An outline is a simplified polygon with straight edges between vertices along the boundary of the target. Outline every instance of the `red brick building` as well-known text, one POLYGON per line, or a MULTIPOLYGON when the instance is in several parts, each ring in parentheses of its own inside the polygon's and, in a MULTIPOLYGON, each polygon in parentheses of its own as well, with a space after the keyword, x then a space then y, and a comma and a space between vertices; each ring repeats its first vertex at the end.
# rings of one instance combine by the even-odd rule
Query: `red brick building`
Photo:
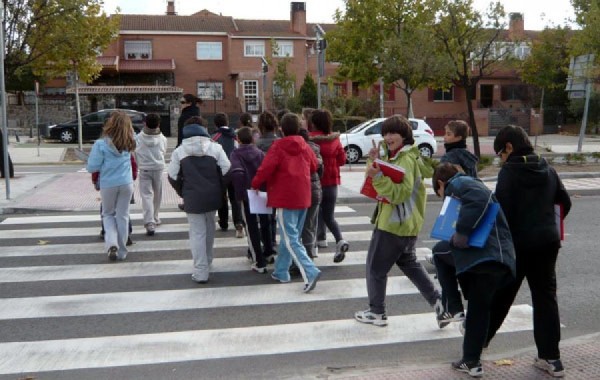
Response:
MULTIPOLYGON (((121 15, 121 26, 118 38, 110 45, 99 59, 103 66, 101 77, 81 92, 88 97, 90 110, 110 107, 131 108, 161 113, 165 119, 163 131, 170 135, 179 112, 179 99, 183 93, 192 93, 204 100, 201 110, 205 113, 223 112, 234 114, 245 112, 257 113, 265 109, 276 109, 274 99, 282 90, 272 82, 276 63, 284 57, 289 59, 288 70, 295 75, 294 91, 299 89, 307 72, 317 79, 316 39, 315 25, 306 22, 306 4, 292 1, 289 20, 242 20, 216 14, 203 10, 189 16, 178 16, 173 1, 169 1, 165 15, 121 15), (268 72, 263 72, 263 56, 270 62, 268 72)), ((508 120, 515 122, 515 118, 527 128, 539 119, 531 109, 528 88, 522 84, 514 71, 498 72, 479 83, 474 103, 480 135, 486 135, 508 120)), ((413 93, 413 108, 415 117, 426 118, 434 129, 440 129, 448 119, 466 119, 466 102, 464 90, 453 87, 448 91, 424 90, 413 93)), ((385 95, 384 109, 386 116, 398 113, 406 114, 406 100, 402 91, 392 87, 385 95)), ((334 84, 334 92, 339 95, 369 97, 377 93, 379 86, 364 90, 350 82, 334 84)), ((505 36, 507 40, 525 40, 532 35, 525 30, 521 14, 511 14, 510 27, 505 36)), ((321 78, 321 86, 325 92, 336 70, 336 64, 326 63, 325 76, 321 78)), ((511 46, 520 50, 524 57, 528 52, 526 44, 511 46)), ((334 24, 322 25, 325 31, 335 28, 334 24)))

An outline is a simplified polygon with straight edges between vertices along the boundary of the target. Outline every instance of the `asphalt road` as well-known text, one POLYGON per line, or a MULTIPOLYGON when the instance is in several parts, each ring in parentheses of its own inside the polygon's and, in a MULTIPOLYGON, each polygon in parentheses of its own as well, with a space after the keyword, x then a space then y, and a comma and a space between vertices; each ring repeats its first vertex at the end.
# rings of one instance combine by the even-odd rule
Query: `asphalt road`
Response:
MULTIPOLYGON (((461 338, 300 352, 287 354, 253 356, 253 352, 233 358, 147 365, 37 373, 35 378, 52 379, 181 379, 218 378, 229 379, 246 378, 303 378, 334 373, 350 375, 356 369, 449 362, 460 357, 461 338)), ((313 321, 351 319, 353 312, 367 307, 364 297, 310 302, 296 302, 270 305, 226 307, 218 309, 187 310, 64 317, 54 318, 9 319, 0 321, 0 343, 91 337, 111 336, 192 330, 201 325, 203 329, 223 329, 255 325, 259 329, 268 329, 275 324, 292 324, 313 321)), ((564 339, 598 332, 597 312, 600 308, 600 265, 596 237, 600 228, 600 197, 573 198, 573 208, 566 221, 567 237, 558 261, 558 295, 564 339)), ((45 296, 189 289, 197 288, 186 275, 173 276, 135 277, 105 279, 17 282, 2 283, 0 310, 4 299, 45 296)), ((96 236, 60 236, 56 229, 74 227, 66 223, 42 223, 33 225, 13 225, 10 230, 48 229, 48 237, 23 237, 16 233, 14 238, 0 238, 0 252, 11 252, 9 247, 37 245, 43 239, 53 246, 99 242, 96 236)), ((105 257, 98 255, 38 255, 25 257, 0 254, 0 268, 77 264, 82 265, 105 264, 105 257)), ((429 313, 431 309, 418 294, 387 296, 388 314, 394 316, 412 313, 429 313)), ((510 353, 533 345, 532 331, 499 334, 490 347, 489 354, 510 353)), ((258 274, 237 272, 217 274, 207 287, 231 287, 261 284, 265 282, 258 274)), ((364 267, 360 265, 323 267, 324 280, 364 279, 364 267)), ((130 256, 131 262, 149 262, 186 258, 189 252, 149 252, 130 256)), ((426 222, 417 247, 431 247, 435 242, 427 237, 441 205, 440 201, 428 204, 426 222)), ((350 206, 357 212, 352 216, 361 217, 371 216, 373 204, 357 204, 350 206)), ((245 253, 243 248, 219 249, 216 257, 236 257, 245 253)), ((153 239, 187 239, 187 233, 179 232, 168 234, 159 232, 153 239)), ((525 284, 514 304, 532 304, 525 284)), ((352 251, 367 250, 368 241, 350 241, 352 251)), ((134 230, 134 241, 140 242, 148 240, 138 223, 134 230)), ((348 225, 342 230, 347 233, 365 230, 365 225, 348 225)), ((77 224, 81 228, 98 228, 97 220, 77 224)), ((169 223, 187 223, 183 215, 169 223)), ((387 329, 403 329, 412 326, 391 325, 387 329)), ((81 215, 74 213, 60 213, 52 215, 81 215)), ((16 379, 13 374, 0 379, 16 379)), ((0 231, 9 228, 0 223, 0 231)), ((373 326, 373 333, 379 333, 379 329, 373 326)), ((304 335, 300 334, 295 339, 302 340, 304 335)), ((393 268, 395 276, 400 272, 393 268)))

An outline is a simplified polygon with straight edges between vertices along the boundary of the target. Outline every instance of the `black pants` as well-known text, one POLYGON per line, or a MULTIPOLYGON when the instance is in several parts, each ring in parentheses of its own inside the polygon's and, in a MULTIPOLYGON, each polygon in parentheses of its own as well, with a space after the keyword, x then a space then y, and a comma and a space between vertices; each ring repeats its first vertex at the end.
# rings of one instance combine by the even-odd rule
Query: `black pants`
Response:
MULTIPOLYGON (((436 270, 439 283, 442 290, 442 302, 446 311, 453 315, 464 310, 461 294, 458 287, 455 264, 450 249, 449 241, 439 241, 432 249, 433 259, 436 270)), ((469 285, 461 282, 461 287, 465 292, 465 288, 469 285)))
POLYGON ((241 207, 240 202, 236 201, 235 196, 235 192, 233 184, 228 184, 226 189, 223 193, 223 199, 221 208, 218 209, 218 222, 221 229, 225 230, 228 228, 229 212, 229 205, 228 198, 231 204, 232 217, 235 228, 239 225, 243 225, 243 221, 241 207))
POLYGON ((242 202, 244 211, 244 215, 247 229, 248 237, 250 241, 252 255, 254 260, 259 268, 265 267, 267 264, 265 260, 265 257, 274 253, 273 248, 273 243, 271 237, 271 214, 251 214, 248 202, 242 202), (261 240, 263 242, 264 250, 261 246, 261 240))
POLYGON ((463 361, 479 361, 488 334, 492 301, 498 290, 504 287, 513 280, 509 269, 505 265, 492 261, 479 264, 460 274, 461 283, 467 284, 467 290, 466 294, 469 300, 465 324, 465 334, 463 342, 463 361))
POLYGON ((558 243, 554 243, 532 248, 516 250, 516 264, 517 276, 515 281, 508 287, 499 292, 494 298, 492 306, 492 315, 488 337, 488 343, 493 337, 502 324, 514 300, 524 278, 527 278, 532 297, 534 336, 539 358, 553 360, 560 358, 559 344, 560 338, 560 321, 556 293, 557 288, 555 267, 559 248, 558 243))
POLYGON ((334 215, 337 198, 338 189, 337 184, 333 186, 328 186, 322 187, 322 198, 319 210, 318 219, 317 236, 317 240, 321 241, 326 240, 326 227, 332 233, 335 239, 336 243, 343 239, 339 226, 334 215))

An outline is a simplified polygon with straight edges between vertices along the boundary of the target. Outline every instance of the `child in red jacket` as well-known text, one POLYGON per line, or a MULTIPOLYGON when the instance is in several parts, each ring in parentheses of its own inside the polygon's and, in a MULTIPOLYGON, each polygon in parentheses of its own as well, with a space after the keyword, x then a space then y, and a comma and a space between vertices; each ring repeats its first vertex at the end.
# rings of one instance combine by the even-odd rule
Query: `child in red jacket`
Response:
MULTIPOLYGON (((138 171, 137 167, 137 163, 135 159, 134 154, 130 154, 131 160, 132 175, 134 182, 137 178, 138 171)), ((100 172, 92 172, 91 176, 94 187, 98 192, 100 189, 99 184, 99 180, 100 172)), ((131 238, 132 230, 132 226, 131 219, 129 216, 129 235, 125 246, 131 246, 133 243, 131 238)), ((101 227, 100 238, 103 239, 105 234, 104 225, 102 221, 102 205, 100 205, 101 227)), ((135 204, 135 199, 132 193, 131 204, 135 204)))
POLYGON ((311 205, 311 174, 317 171, 317 159, 313 151, 299 134, 301 124, 298 116, 289 112, 282 118, 281 128, 285 137, 275 141, 267 153, 251 184, 251 189, 259 189, 265 182, 267 186, 267 206, 277 208, 277 219, 280 235, 280 241, 278 253, 275 263, 272 278, 283 283, 290 282, 289 268, 293 260, 297 265, 305 283, 304 292, 308 293, 314 289, 321 273, 308 256, 304 246, 300 240, 300 234, 303 228, 307 208, 311 205))

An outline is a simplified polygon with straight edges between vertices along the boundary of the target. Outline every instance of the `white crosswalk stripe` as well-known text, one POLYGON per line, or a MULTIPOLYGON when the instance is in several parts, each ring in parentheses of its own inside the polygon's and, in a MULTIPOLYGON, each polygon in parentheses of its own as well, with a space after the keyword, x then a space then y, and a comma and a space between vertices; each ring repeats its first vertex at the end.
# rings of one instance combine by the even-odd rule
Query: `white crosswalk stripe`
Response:
MULTIPOLYGON (((232 238, 233 232, 217 233, 211 279, 207 286, 197 285, 189 278, 192 267, 184 212, 165 212, 161 214, 162 223, 154 237, 145 237, 139 222, 134 224, 134 243, 126 262, 110 263, 102 252, 104 244, 98 239, 99 219, 98 214, 67 214, 51 216, 10 216, 0 223, 0 285, 5 288, 0 301, 0 375, 136 366, 194 361, 229 360, 250 356, 279 355, 459 338, 458 329, 438 329, 433 313, 423 300, 418 312, 389 316, 389 328, 378 328, 357 323, 347 314, 307 320, 288 320, 284 314, 275 322, 258 328, 243 321, 248 316, 236 315, 235 310, 254 307, 302 308, 308 310, 326 310, 330 303, 344 304, 358 301, 366 305, 367 293, 364 275, 368 243, 372 230, 368 217, 361 216, 350 206, 337 206, 337 220, 352 248, 342 263, 333 264, 333 239, 329 249, 322 249, 315 261, 324 274, 316 289, 307 295, 302 293, 303 284, 297 280, 287 284, 274 283, 268 276, 250 272, 250 263, 246 258, 246 239, 232 238), (50 339, 2 339, 2 324, 33 324, 47 321, 81 323, 98 318, 123 318, 142 315, 177 319, 176 312, 210 312, 218 316, 220 310, 228 310, 231 326, 204 328, 206 321, 199 320, 195 327, 182 331, 175 328, 128 332, 126 327, 117 335, 109 329, 87 335, 84 328, 80 335, 44 332, 50 339), (98 283, 106 284, 106 288, 90 286, 98 283)), ((532 330, 531 306, 523 304, 513 306, 501 332, 532 330)), ((387 298, 396 300, 418 295, 418 291, 407 278, 394 271, 388 279, 387 298)), ((421 246, 416 252, 421 261, 431 250, 421 246)), ((132 214, 132 220, 139 221, 141 214, 132 214)))

